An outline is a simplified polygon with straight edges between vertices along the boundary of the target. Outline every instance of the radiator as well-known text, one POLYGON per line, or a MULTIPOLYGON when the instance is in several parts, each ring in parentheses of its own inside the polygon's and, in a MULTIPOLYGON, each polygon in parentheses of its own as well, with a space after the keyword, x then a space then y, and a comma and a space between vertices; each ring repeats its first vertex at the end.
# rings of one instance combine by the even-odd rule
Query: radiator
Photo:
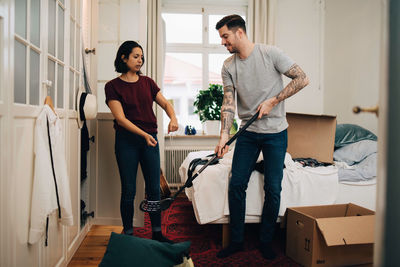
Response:
POLYGON ((168 182, 171 191, 176 191, 179 187, 183 185, 179 173, 179 168, 189 153, 191 152, 203 150, 214 150, 215 147, 202 147, 198 148, 188 147, 165 147, 165 176, 168 182))

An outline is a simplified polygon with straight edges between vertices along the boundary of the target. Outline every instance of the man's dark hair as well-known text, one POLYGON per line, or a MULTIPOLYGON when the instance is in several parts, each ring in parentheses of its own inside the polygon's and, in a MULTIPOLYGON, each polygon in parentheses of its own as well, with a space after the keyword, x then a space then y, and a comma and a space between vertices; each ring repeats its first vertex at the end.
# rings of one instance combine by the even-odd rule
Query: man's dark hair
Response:
POLYGON ((232 15, 230 15, 226 16, 219 21, 216 25, 216 30, 218 30, 224 26, 226 25, 228 29, 233 31, 234 33, 239 28, 243 29, 243 30, 246 34, 246 27, 245 22, 241 16, 234 14, 232 15))
MULTIPOLYGON (((115 68, 116 72, 121 73, 126 73, 130 70, 129 69, 126 63, 123 61, 122 57, 123 55, 125 59, 129 59, 129 56, 134 48, 139 47, 142 51, 143 54, 143 49, 137 42, 133 41, 124 41, 126 42, 122 43, 117 52, 117 54, 114 63, 115 68)), ((145 63, 144 54, 142 60, 142 65, 145 63)), ((137 74, 141 74, 140 70, 137 74)))

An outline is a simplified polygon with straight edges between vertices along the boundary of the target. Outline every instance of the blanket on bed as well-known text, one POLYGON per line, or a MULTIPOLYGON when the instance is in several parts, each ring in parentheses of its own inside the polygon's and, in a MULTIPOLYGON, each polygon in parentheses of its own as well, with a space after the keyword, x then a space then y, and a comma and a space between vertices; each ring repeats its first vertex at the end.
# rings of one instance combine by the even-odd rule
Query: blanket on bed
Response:
MULTIPOLYGON (((281 202, 279 215, 283 216, 287 207, 315 205, 333 204, 336 200, 339 188, 337 168, 333 166, 323 167, 304 167, 299 163, 293 161, 290 154, 286 153, 284 174, 282 182, 281 202)), ((203 224, 217 220, 229 214, 228 195, 228 189, 232 159, 233 155, 233 149, 222 158, 219 164, 207 167, 193 182, 193 187, 185 189, 186 194, 193 205, 195 215, 198 223, 203 224)), ((246 215, 261 215, 264 199, 264 175, 253 170, 246 193, 246 215)), ((189 153, 179 169, 181 180, 184 184, 187 178, 187 170, 191 161, 196 158, 202 158, 214 152, 212 151, 199 151, 189 153)), ((262 161, 262 154, 261 152, 258 161, 262 161)), ((202 167, 198 166, 196 171, 202 167)))

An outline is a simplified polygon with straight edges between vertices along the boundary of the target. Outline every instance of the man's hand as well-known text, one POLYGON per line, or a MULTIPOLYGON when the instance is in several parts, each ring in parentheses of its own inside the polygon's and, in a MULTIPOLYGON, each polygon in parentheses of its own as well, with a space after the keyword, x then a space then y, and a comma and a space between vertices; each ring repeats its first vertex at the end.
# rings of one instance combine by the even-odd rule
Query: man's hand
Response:
POLYGON ((229 135, 224 133, 222 133, 220 137, 219 143, 218 144, 215 149, 215 153, 217 153, 218 158, 221 158, 228 152, 229 148, 226 144, 229 138, 229 135))
POLYGON ((146 134, 144 137, 148 146, 156 147, 155 146, 157 145, 157 141, 149 134, 146 134))
POLYGON ((169 123, 168 128, 168 135, 170 132, 174 132, 178 130, 178 122, 176 118, 172 118, 169 123))
POLYGON ((259 111, 258 119, 261 119, 263 115, 268 115, 269 113, 278 102, 276 98, 274 97, 272 98, 270 98, 260 104, 257 109, 257 113, 259 111))

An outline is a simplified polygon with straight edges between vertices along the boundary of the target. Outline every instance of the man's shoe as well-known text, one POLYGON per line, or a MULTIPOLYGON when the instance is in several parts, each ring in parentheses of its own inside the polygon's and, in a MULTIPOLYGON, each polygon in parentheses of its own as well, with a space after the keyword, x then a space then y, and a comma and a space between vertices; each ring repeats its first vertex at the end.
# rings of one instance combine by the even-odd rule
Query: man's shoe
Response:
POLYGON ((267 243, 261 243, 259 249, 263 257, 268 260, 272 260, 276 258, 276 253, 273 251, 271 242, 267 243))
POLYGON ((218 257, 216 258, 225 258, 231 255, 244 250, 243 242, 239 243, 233 242, 231 242, 227 247, 219 251, 216 256, 218 257))

